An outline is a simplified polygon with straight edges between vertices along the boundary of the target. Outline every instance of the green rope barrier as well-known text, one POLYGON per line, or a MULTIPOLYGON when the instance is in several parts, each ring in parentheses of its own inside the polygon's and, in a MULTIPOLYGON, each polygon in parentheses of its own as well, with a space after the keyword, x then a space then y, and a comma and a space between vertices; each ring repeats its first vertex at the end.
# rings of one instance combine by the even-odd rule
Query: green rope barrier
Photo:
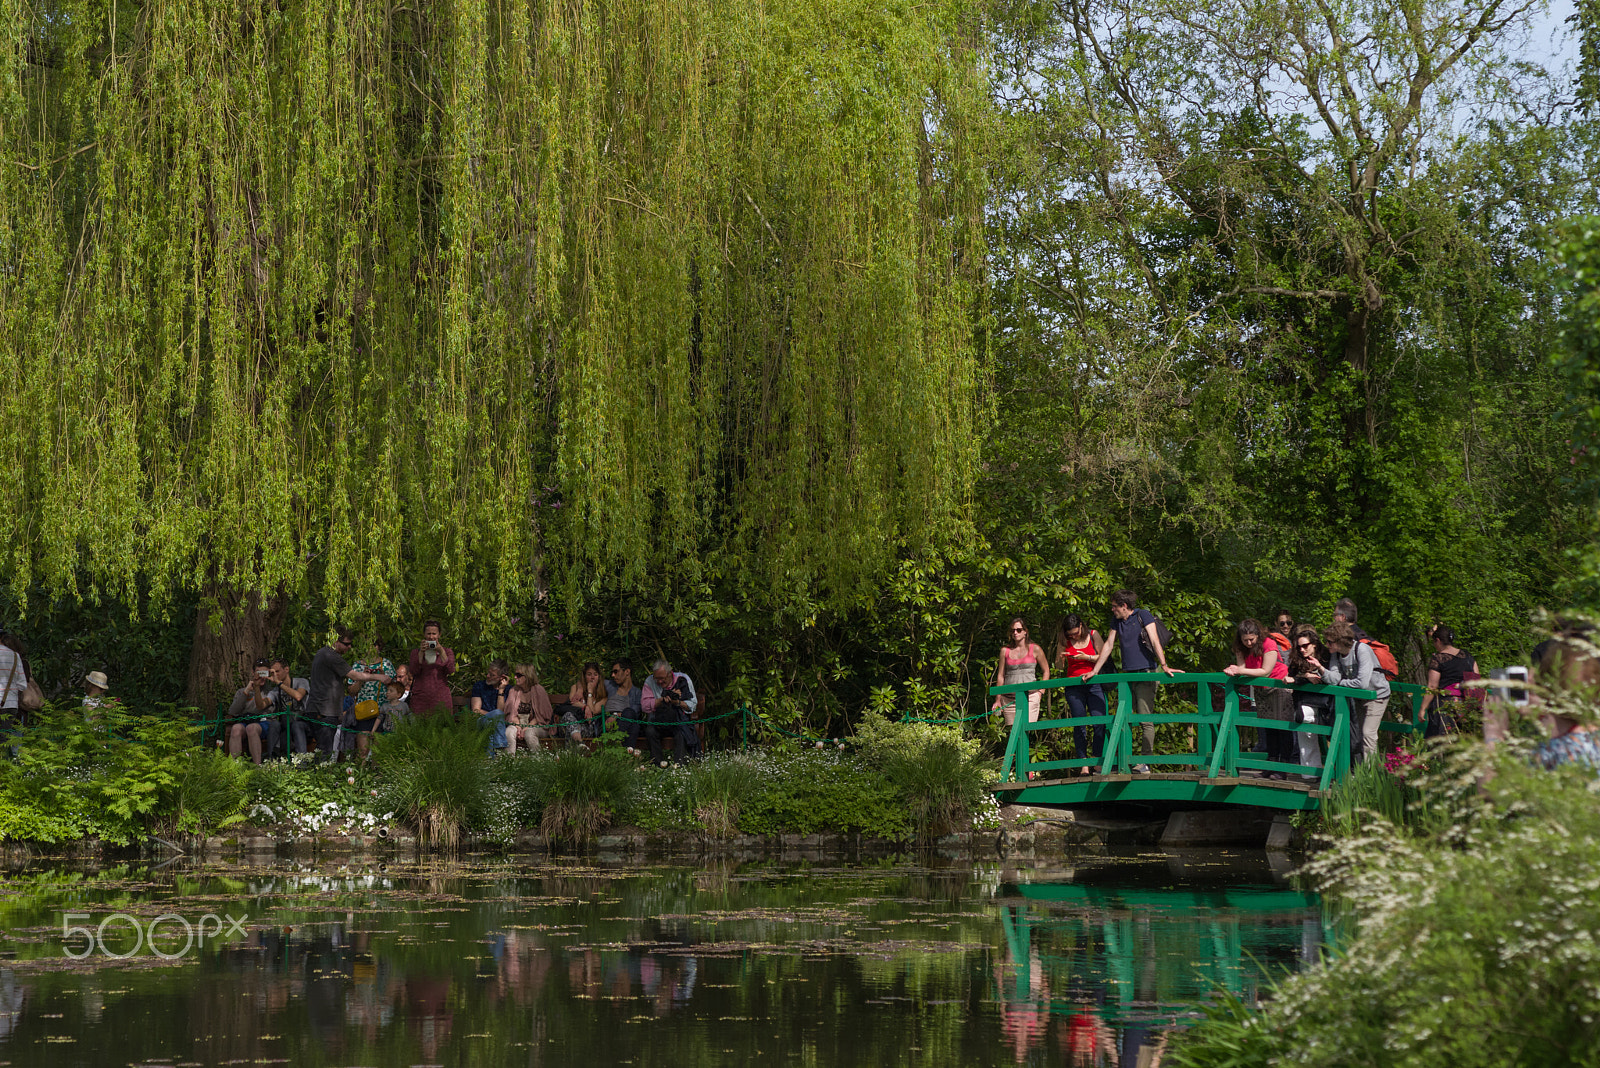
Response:
POLYGON ((993 711, 985 711, 969 716, 951 719, 937 719, 912 716, 909 712, 904 714, 901 721, 907 723, 919 723, 945 725, 969 722, 988 718, 998 713, 993 711))

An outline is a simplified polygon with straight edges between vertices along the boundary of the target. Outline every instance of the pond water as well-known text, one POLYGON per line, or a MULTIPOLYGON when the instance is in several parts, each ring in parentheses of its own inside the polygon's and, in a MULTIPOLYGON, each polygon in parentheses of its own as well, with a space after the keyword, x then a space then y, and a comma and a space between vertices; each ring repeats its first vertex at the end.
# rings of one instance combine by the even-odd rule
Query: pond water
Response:
POLYGON ((1329 932, 1324 905, 1270 869, 1263 854, 1087 856, 1034 869, 898 859, 865 866, 731 862, 698 867, 566 861, 407 864, 347 863, 10 869, 0 887, 0 1066, 427 1065, 839 1066, 1061 1064, 1148 1066, 1158 1064, 1168 1036, 1216 986, 1249 995, 1270 975, 1314 961, 1329 932))

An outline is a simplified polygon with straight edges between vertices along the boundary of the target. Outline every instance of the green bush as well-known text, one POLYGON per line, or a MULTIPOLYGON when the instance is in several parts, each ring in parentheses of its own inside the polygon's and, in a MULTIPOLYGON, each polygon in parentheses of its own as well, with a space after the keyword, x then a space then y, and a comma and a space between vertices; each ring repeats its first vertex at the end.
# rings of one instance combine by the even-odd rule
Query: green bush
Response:
POLYGON ((465 830, 487 825, 490 773, 487 745, 491 729, 478 725, 476 716, 439 715, 412 718, 389 733, 374 737, 371 759, 381 775, 380 793, 384 806, 402 817, 415 828, 423 845, 454 850, 465 830))
POLYGON ((985 787, 994 778, 991 764, 980 759, 980 741, 965 737, 958 726, 895 722, 873 710, 864 716, 857 729, 856 741, 864 760, 880 768, 906 799, 911 824, 919 835, 927 837, 969 828, 985 799, 985 787))
POLYGON ((1371 1064, 1442 1068, 1600 1064, 1600 861, 1600 790, 1593 769, 1541 772, 1529 764, 1526 744, 1512 743, 1490 760, 1479 745, 1457 744, 1431 755, 1435 765, 1417 784, 1427 803, 1446 816, 1424 834, 1412 833, 1385 820, 1373 820, 1362 834, 1341 840, 1312 863, 1308 873, 1343 898, 1354 915, 1357 934, 1329 963, 1284 980, 1259 1010, 1227 1000, 1174 1044, 1171 1063, 1196 1068, 1286 1065, 1326 1068, 1371 1064))
POLYGON ((861 756, 830 749, 773 749, 751 754, 749 758, 762 785, 742 807, 738 825, 744 832, 759 834, 842 832, 896 839, 909 838, 912 829, 906 798, 882 772, 861 756))

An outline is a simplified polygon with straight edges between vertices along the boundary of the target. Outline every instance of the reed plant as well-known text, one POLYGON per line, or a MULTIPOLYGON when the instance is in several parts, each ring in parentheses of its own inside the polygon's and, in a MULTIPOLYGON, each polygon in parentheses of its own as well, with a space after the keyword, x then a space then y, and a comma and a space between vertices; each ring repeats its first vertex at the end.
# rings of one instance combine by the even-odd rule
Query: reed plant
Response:
POLYGON ((392 733, 375 736, 371 756, 381 778, 386 805, 414 827, 424 848, 456 849, 466 829, 483 825, 487 818, 490 779, 487 746, 491 728, 478 725, 477 717, 440 714, 429 717, 414 717, 398 725, 392 733))
POLYGON ((691 767, 689 794, 695 817, 706 834, 714 838, 729 838, 736 832, 743 804, 762 787, 762 778, 756 766, 741 754, 722 754, 709 756, 691 767))
POLYGON ((637 763, 625 753, 608 747, 592 753, 579 747, 570 746, 548 760, 544 800, 539 827, 548 840, 576 845, 590 841, 628 807, 635 784, 637 763))

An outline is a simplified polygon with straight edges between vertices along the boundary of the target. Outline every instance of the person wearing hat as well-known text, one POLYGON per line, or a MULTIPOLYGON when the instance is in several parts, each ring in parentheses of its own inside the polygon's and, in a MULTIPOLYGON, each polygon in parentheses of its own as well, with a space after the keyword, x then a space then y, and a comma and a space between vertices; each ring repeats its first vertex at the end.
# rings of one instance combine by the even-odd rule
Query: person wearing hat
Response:
POLYGON ((85 696, 81 706, 86 710, 97 710, 103 706, 109 685, 107 676, 102 671, 89 671, 84 678, 85 696))

